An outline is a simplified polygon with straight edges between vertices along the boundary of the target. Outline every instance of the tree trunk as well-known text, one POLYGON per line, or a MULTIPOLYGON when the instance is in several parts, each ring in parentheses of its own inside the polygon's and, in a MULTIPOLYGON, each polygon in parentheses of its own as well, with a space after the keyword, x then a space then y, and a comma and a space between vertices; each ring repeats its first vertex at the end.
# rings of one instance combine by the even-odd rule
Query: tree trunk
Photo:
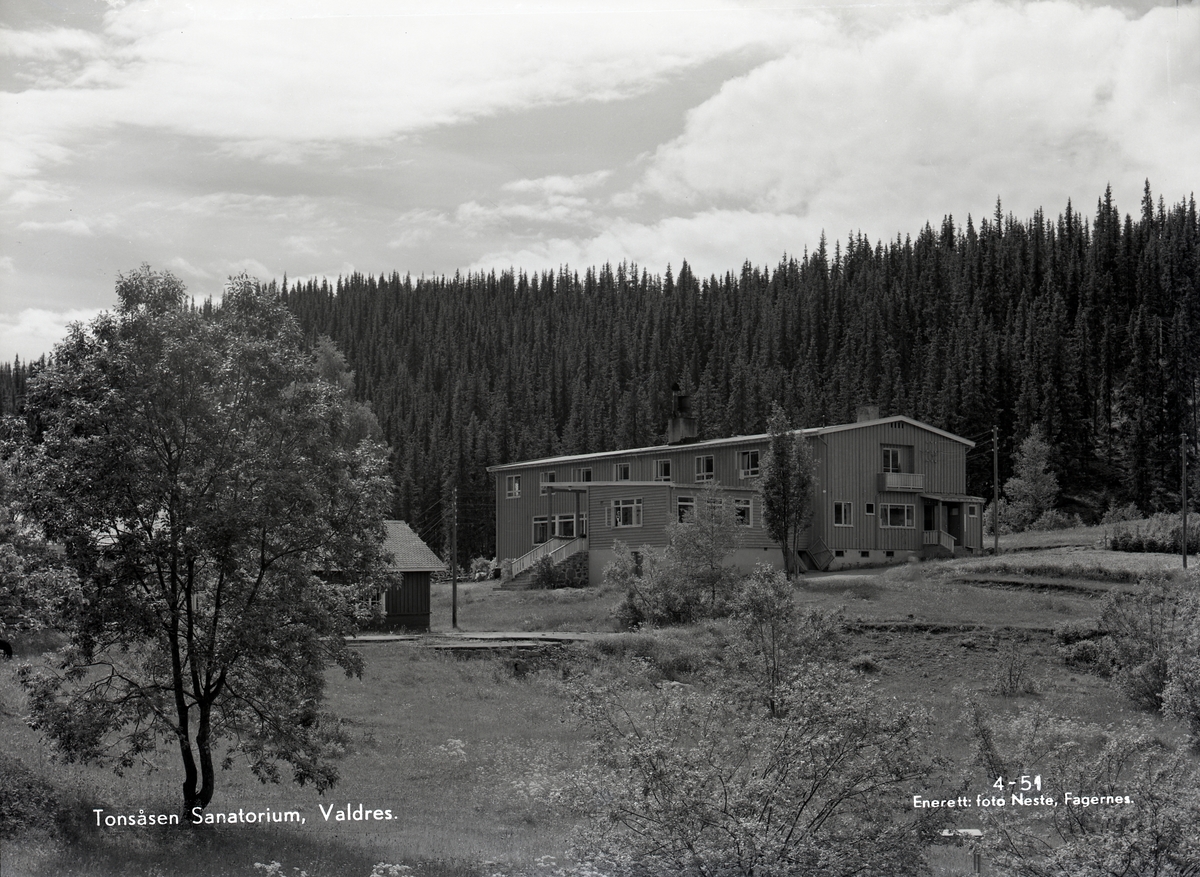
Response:
POLYGON ((200 761, 201 777, 201 787, 198 794, 199 806, 206 807, 210 803, 215 787, 215 775, 211 750, 210 727, 211 705, 207 702, 202 702, 198 705, 200 711, 196 741, 200 761))

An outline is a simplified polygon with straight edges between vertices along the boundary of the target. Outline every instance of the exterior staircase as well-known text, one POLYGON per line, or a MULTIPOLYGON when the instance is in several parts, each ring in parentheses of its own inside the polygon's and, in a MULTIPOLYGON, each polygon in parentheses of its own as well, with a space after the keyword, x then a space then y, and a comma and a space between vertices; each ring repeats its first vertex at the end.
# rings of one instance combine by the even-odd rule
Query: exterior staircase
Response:
POLYGON ((582 551, 587 552, 587 537, 568 538, 554 537, 507 564, 503 574, 503 581, 500 587, 504 589, 523 589, 529 587, 533 580, 535 573, 534 568, 543 557, 550 557, 552 563, 556 566, 582 551))

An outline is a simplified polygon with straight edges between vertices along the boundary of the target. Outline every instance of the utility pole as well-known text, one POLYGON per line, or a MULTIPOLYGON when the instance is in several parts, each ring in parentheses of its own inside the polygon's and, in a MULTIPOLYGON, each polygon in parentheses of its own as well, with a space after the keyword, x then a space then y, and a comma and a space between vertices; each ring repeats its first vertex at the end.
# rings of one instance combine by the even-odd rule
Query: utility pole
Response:
POLYGON ((452 516, 451 541, 451 554, 452 598, 452 629, 457 630, 457 510, 457 486, 456 481, 452 488, 451 512, 452 516))
POLYGON ((993 425, 993 432, 993 523, 994 545, 994 555, 998 556, 999 552, 998 542, 999 516, 1000 511, 998 502, 999 498, 998 475, 998 426, 993 425))
POLYGON ((1187 433, 1182 433, 1181 438, 1181 502, 1182 532, 1181 549, 1183 569, 1187 570, 1188 540, 1188 507, 1187 484, 1187 433))

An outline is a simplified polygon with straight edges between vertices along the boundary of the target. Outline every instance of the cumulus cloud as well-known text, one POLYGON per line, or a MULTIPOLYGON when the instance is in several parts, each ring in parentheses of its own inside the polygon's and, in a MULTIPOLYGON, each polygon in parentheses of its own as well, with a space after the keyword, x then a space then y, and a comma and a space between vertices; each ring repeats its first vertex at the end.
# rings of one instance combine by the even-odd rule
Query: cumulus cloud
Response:
POLYGON ((18 225, 18 230, 35 231, 48 231, 88 237, 93 236, 93 232, 90 226, 84 221, 80 219, 73 219, 56 222, 24 221, 18 225))
POLYGON ((40 31, 18 31, 5 27, 0 27, 0 56, 28 60, 53 60, 68 54, 92 56, 100 54, 104 46, 103 40, 96 34, 76 29, 58 28, 40 31))
POLYGON ((513 265, 528 270, 550 270, 566 264, 578 267, 629 261, 660 272, 670 263, 677 268, 685 259, 699 275, 736 270, 747 259, 757 265, 775 266, 783 255, 800 252, 809 237, 819 237, 820 231, 812 222, 793 215, 737 210, 709 210, 688 217, 674 216, 646 224, 619 218, 594 235, 583 239, 559 238, 524 243, 515 247, 486 254, 471 264, 470 270, 489 270, 513 265))
MULTIPOLYGON (((133 124, 220 139, 253 155, 295 161, 297 145, 377 139, 515 109, 581 100, 608 100, 638 93, 705 60, 746 47, 780 40, 762 13, 739 11, 731 2, 714 2, 691 9, 566 3, 529 9, 504 2, 443 4, 331 0, 320 2, 214 0, 198 5, 183 0, 143 0, 108 12, 102 49, 80 36, 75 40, 97 58, 87 88, 39 90, 1 97, 9 148, 20 155, 14 166, 25 173, 68 156, 48 150, 81 132, 118 124, 133 124)), ((9 33, 10 51, 47 53, 70 40, 64 35, 9 33)))
POLYGON ((89 308, 58 311, 35 308, 27 308, 15 313, 0 313, 0 356, 10 363, 15 355, 24 360, 35 359, 50 352, 53 346, 65 338, 70 323, 91 321, 102 310, 89 308))
POLYGON ((658 150, 638 193, 692 209, 722 207, 819 217, 832 234, 843 235, 869 221, 868 233, 887 237, 948 213, 987 210, 997 197, 1020 210, 1061 207, 1071 195, 1093 199, 1110 181, 1135 198, 1145 177, 1176 195, 1194 184, 1200 140, 1200 10, 1157 10, 1133 22, 1112 8, 1086 9, 1064 3, 1014 5, 979 2, 943 14, 918 16, 893 28, 863 34, 829 20, 812 22, 805 36, 786 54, 725 85, 717 96, 691 111, 684 134, 658 150), (1177 44, 1173 61, 1162 49, 1177 44))

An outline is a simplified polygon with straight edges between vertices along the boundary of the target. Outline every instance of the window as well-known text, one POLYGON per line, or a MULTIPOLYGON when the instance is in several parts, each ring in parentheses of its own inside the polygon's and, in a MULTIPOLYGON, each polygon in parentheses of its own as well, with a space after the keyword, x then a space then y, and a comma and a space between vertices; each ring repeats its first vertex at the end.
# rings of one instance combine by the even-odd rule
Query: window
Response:
POLYGON ((576 482, 592 482, 592 470, 590 467, 573 469, 573 476, 572 480, 576 482))
POLYGON ((914 505, 880 504, 880 528, 915 528, 914 505))
POLYGON ((695 459, 695 482, 709 482, 713 480, 715 471, 714 462, 714 458, 711 454, 704 456, 697 456, 695 459))
POLYGON ((616 499, 612 501, 610 513, 612 526, 617 528, 642 526, 642 498, 635 499, 616 499))
POLYGON ((576 520, 574 514, 559 514, 552 518, 550 536, 569 539, 578 535, 582 536, 586 534, 586 515, 582 514, 579 517, 579 533, 576 533, 576 520))
POLYGON ((664 482, 671 482, 671 459, 661 459, 656 461, 655 466, 655 481, 664 482))
POLYGON ((757 477, 760 473, 759 457, 760 453, 758 449, 739 452, 739 461, 740 477, 744 479, 747 478, 757 477))
POLYGON ((695 499, 692 497, 684 497, 680 496, 677 501, 678 519, 680 523, 685 523, 685 518, 688 520, 694 520, 695 516, 695 499))
POLYGON ((838 549, 840 550, 835 550, 834 555, 835 553, 835 557, 844 557, 846 551, 838 549))
POLYGON ((883 472, 888 473, 901 473, 900 448, 896 447, 885 447, 882 449, 883 459, 883 472))
POLYGON ((510 475, 506 477, 506 499, 519 498, 521 494, 521 475, 510 475))
POLYGON ((860 558, 870 558, 870 550, 860 550, 860 558))
POLYGON ((556 480, 556 473, 552 471, 540 473, 539 479, 540 481, 540 487, 539 491, 541 495, 545 495, 547 491, 546 485, 554 483, 556 480))
POLYGON ((834 517, 834 526, 848 527, 852 526, 852 502, 835 501, 833 509, 834 517))
POLYGON ((549 535, 549 528, 547 516, 535 516, 533 519, 533 543, 536 545, 548 541, 549 535))
POLYGON ((869 516, 875 515, 875 503, 865 503, 865 514, 869 516))
POLYGON ((977 505, 968 505, 968 516, 973 518, 977 517, 977 505))
POLYGON ((889 558, 893 558, 895 556, 895 552, 891 550, 887 551, 885 551, 885 557, 889 558))
POLYGON ((613 481, 626 481, 631 480, 631 463, 615 463, 614 470, 613 481))
POLYGON ((741 499, 735 498, 733 501, 733 507, 736 519, 738 525, 747 527, 751 526, 751 500, 748 498, 741 499))

